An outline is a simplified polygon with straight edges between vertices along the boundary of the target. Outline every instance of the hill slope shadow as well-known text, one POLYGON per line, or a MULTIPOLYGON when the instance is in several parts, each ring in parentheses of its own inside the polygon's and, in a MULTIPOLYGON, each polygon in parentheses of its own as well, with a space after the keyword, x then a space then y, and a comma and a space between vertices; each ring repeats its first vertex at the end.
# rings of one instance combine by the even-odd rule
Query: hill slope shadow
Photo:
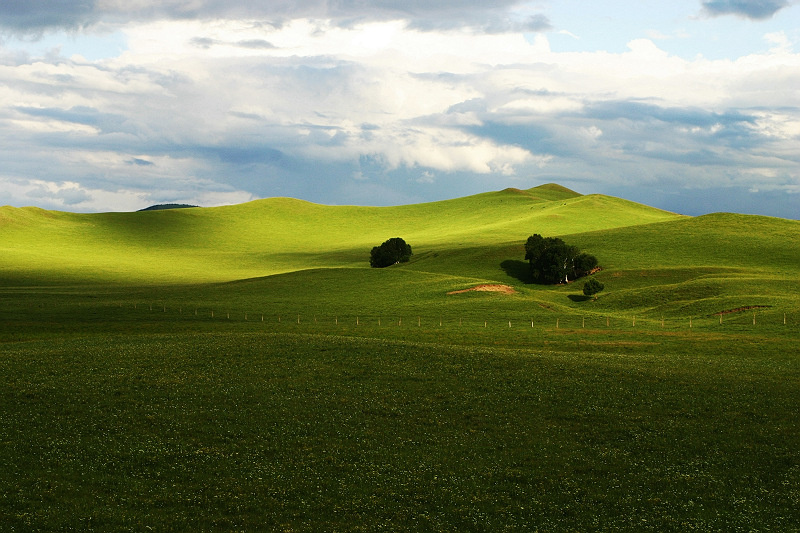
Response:
POLYGON ((509 259, 501 262, 500 266, 507 275, 525 283, 531 283, 530 268, 529 263, 525 261, 509 259))

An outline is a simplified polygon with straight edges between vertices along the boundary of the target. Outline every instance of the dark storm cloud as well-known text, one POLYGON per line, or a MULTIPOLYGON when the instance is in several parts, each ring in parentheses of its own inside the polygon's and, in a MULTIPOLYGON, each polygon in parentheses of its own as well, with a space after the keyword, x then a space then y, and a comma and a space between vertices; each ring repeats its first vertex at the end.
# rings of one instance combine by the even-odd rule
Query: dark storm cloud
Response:
POLYGON ((786 0, 711 0, 703 2, 703 6, 707 12, 713 16, 730 15, 736 15, 755 20, 763 20, 771 17, 780 10, 790 5, 790 2, 786 0))
MULTIPOLYGON (((521 4, 521 0, 501 0, 488 5, 482 1, 439 0, 433 1, 372 0, 367 2, 360 0, 275 0, 268 2, 253 2, 249 0, 202 0, 190 3, 174 0, 153 2, 148 5, 130 4, 122 0, 112 0, 100 3, 95 0, 66 0, 55 2, 48 0, 5 0, 0 3, 0 28, 12 33, 35 35, 51 29, 74 29, 88 27, 98 22, 122 22, 167 19, 241 18, 260 19, 276 26, 295 18, 310 18, 331 19, 344 26, 373 21, 404 19, 413 27, 425 30, 468 28, 487 33, 526 32, 546 31, 551 28, 549 20, 542 14, 517 16, 512 13, 513 8, 521 4)), ((245 43, 239 45, 262 47, 265 43, 245 43)))

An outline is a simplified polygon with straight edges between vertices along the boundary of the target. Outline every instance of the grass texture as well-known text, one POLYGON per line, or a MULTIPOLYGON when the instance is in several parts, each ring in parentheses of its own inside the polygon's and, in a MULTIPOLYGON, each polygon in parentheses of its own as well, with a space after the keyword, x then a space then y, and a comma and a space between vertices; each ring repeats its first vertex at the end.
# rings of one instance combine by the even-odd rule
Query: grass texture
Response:
POLYGON ((387 208, 319 206, 287 198, 220 208, 84 215, 2 207, 0 215, 0 529, 11 531, 690 531, 796 531, 800 518, 800 394, 800 222, 725 213, 688 218, 614 198, 578 194, 551 184, 526 191, 509 190, 443 202, 387 208), (525 283, 524 240, 531 234, 558 235, 597 257, 604 269, 595 276, 607 286, 596 301, 582 297, 581 283, 547 287, 525 283), (382 269, 367 268, 371 247, 394 235, 402 237, 415 249, 410 263, 382 269), (509 285, 514 293, 451 292, 487 283, 509 285))

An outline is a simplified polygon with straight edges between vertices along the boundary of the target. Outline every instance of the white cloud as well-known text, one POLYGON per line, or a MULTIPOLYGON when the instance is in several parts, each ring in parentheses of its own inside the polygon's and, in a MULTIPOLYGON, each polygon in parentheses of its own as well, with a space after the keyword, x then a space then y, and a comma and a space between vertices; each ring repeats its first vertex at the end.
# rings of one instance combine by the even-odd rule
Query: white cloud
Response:
POLYGON ((774 54, 779 53, 792 53, 793 44, 784 31, 765 34, 764 39, 769 43, 773 45, 769 52, 774 54))
MULTIPOLYGON (((116 26, 126 36, 126 51, 102 61, 6 55, 0 63, 0 133, 8 142, 0 150, 9 175, 56 184, 66 197, 72 182, 93 199, 73 204, 85 210, 107 198, 109 210, 151 198, 149 190, 175 192, 174 201, 192 203, 254 197, 319 188, 320 180, 367 183, 380 176, 382 187, 400 190, 433 175, 438 186, 459 173, 513 179, 523 176, 592 177, 600 184, 622 179, 668 180, 675 186, 757 179, 763 183, 797 183, 797 177, 782 170, 798 151, 800 130, 800 59, 784 31, 767 33, 772 49, 729 60, 687 59, 670 55, 652 40, 676 35, 650 32, 650 39, 632 38, 624 52, 553 52, 546 35, 484 34, 450 28, 438 31, 386 16, 345 25, 336 20, 300 18, 270 25, 252 18, 161 19, 116 26), (391 172, 410 168, 419 179, 391 181, 391 172)), ((332 183, 325 191, 346 190, 332 183)), ((15 193, 16 202, 30 196, 15 193)))

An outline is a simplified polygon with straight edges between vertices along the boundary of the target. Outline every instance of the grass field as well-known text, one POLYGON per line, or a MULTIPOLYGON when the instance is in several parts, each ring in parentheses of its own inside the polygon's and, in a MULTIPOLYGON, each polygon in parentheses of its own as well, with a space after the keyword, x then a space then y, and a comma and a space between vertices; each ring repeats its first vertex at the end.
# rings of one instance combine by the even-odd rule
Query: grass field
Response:
POLYGON ((438 203, 385 208, 319 206, 289 199, 274 199, 223 208, 85 215, 0 207, 0 529, 11 531, 255 531, 800 531, 800 221, 727 214, 690 218, 599 195, 582 196, 554 185, 524 191, 508 190, 438 203), (525 284, 524 240, 531 234, 558 235, 599 258, 606 288, 595 302, 581 296, 581 283, 552 287, 525 284), (409 263, 384 269, 368 269, 369 248, 392 236, 404 237, 416 252, 409 263), (515 293, 450 292, 489 283, 509 285, 515 293))

